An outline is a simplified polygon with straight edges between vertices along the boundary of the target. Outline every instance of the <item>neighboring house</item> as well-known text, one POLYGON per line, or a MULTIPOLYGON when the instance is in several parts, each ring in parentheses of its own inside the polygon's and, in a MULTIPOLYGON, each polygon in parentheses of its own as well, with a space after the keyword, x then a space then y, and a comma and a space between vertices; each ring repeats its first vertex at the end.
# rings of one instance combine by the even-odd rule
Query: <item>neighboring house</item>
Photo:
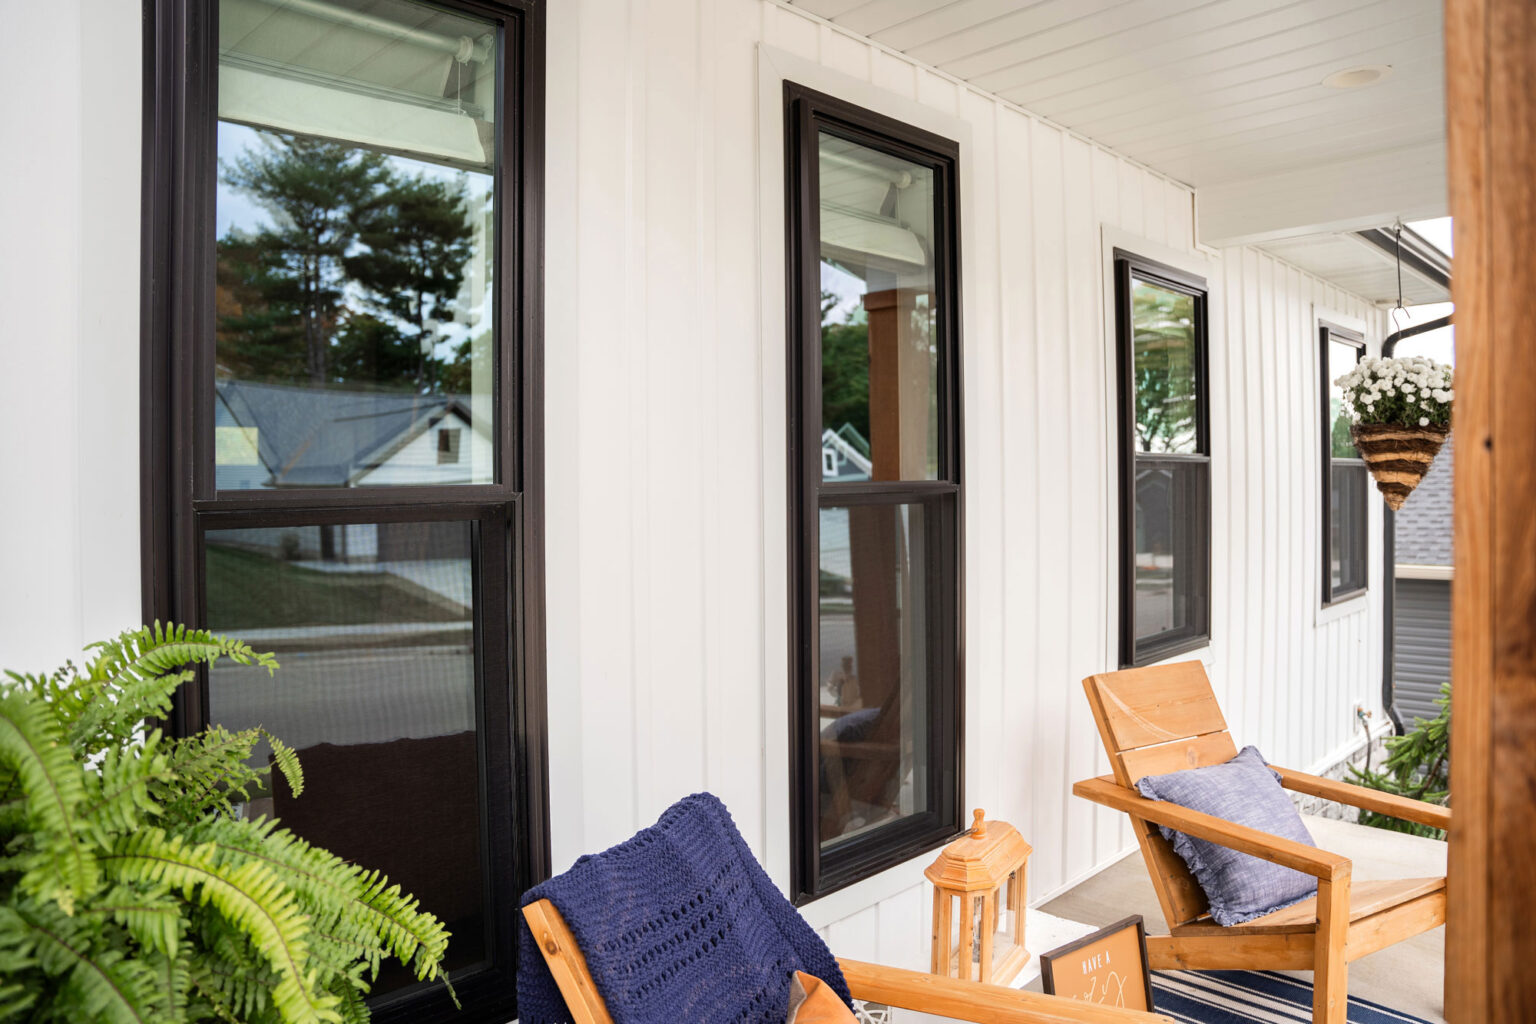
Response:
POLYGON ((215 453, 217 486, 221 489, 384 486, 484 482, 491 474, 491 443, 483 415, 476 425, 468 397, 232 381, 218 382, 215 391, 215 453))
POLYGON ((1435 702, 1442 684, 1450 679, 1451 628, 1453 436, 1447 443, 1430 470, 1394 519, 1396 552, 1393 639, 1393 673, 1394 707, 1406 728, 1417 718, 1432 718, 1440 712, 1435 702))
POLYGON ((872 470, 872 463, 869 457, 869 444, 852 424, 846 424, 836 432, 829 428, 824 429, 821 437, 823 480, 831 481, 869 480, 872 470))

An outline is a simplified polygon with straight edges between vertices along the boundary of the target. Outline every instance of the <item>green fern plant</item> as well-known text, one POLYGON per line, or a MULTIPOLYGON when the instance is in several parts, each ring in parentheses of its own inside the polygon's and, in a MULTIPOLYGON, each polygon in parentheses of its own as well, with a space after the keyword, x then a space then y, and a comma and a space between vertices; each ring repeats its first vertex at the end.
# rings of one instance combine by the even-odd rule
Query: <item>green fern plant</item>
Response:
MULTIPOLYGON (((1405 735, 1387 738, 1386 743, 1388 755, 1380 771, 1350 767, 1354 783, 1390 793, 1445 806, 1450 804, 1449 760, 1451 719, 1450 684, 1441 685, 1441 696, 1435 700, 1441 709, 1434 719, 1416 719, 1414 728, 1405 735)), ((1384 829, 1440 839, 1446 838, 1444 830, 1368 811, 1360 811, 1359 823, 1384 829)))
POLYGON ((352 1024, 369 1020, 364 998, 385 956, 407 963, 423 981, 438 978, 449 935, 440 922, 379 874, 345 862, 267 820, 247 820, 234 813, 269 773, 248 763, 259 742, 269 743, 275 764, 296 796, 304 785, 296 753, 261 728, 233 732, 214 726, 187 738, 170 738, 145 723, 169 714, 175 688, 221 658, 273 674, 277 661, 236 640, 158 623, 92 646, 84 668, 69 664, 47 677, 7 672, 0 682, 0 1021, 148 1024, 218 1021, 234 1024, 352 1024))

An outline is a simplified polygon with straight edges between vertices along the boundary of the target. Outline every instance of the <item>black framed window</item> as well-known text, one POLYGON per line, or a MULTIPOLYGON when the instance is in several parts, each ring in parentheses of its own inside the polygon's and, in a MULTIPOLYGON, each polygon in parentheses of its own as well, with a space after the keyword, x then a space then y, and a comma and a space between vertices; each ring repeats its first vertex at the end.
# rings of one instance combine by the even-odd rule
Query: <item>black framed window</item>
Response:
POLYGON ((1207 351, 1207 291, 1204 279, 1118 249, 1114 254, 1120 419, 1120 659, 1123 666, 1144 665, 1207 645, 1210 637, 1210 476, 1207 351))
POLYGON ((1350 419, 1345 409, 1342 390, 1333 382, 1351 370, 1365 355, 1365 340, 1361 334, 1322 321, 1319 325, 1321 380, 1320 384, 1322 424, 1321 480, 1322 520, 1322 602, 1324 606, 1365 593, 1368 585, 1368 470, 1350 438, 1350 419))
POLYGON ((145 614, 205 626, 277 652, 284 669, 271 682, 234 681, 217 665, 179 693, 172 728, 264 726, 299 750, 308 786, 296 800, 280 784, 245 803, 243 814, 275 816, 299 834, 397 881, 452 931, 446 966, 465 1011, 458 1013, 442 983, 418 984, 403 967, 384 968, 370 999, 376 1021, 503 1021, 514 1015, 515 915, 519 893, 548 874, 542 600, 541 280, 542 11, 539 0, 150 0, 147 33, 142 409, 145 614))
POLYGON ((794 895, 802 901, 830 892, 949 840, 960 828, 960 397, 956 143, 786 82, 790 424, 792 834, 794 895))

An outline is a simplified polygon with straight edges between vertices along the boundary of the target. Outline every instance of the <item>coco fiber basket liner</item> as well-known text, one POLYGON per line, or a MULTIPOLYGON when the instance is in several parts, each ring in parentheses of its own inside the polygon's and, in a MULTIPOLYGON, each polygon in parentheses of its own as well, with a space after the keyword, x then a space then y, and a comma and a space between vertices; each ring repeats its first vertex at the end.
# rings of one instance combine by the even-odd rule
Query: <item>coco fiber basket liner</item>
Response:
POLYGON ((1351 429, 1351 436, 1386 502, 1394 511, 1399 510, 1426 473, 1450 432, 1447 426, 1410 427, 1387 424, 1354 424, 1351 429))

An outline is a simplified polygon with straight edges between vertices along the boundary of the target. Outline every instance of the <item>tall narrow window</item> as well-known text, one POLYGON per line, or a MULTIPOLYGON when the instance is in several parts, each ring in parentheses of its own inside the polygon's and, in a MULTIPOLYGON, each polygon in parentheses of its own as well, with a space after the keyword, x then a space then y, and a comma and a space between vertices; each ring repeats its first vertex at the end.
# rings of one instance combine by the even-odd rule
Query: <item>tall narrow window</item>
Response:
POLYGON ((1320 323, 1322 475, 1322 604, 1327 605, 1364 593, 1367 587, 1368 547, 1368 484, 1366 467, 1349 436, 1350 419, 1345 411, 1341 389, 1333 382, 1352 369, 1365 354, 1365 341, 1361 334, 1326 323, 1320 323))
POLYGON ((1117 250, 1115 268, 1121 439, 1120 454, 1121 664, 1141 666, 1209 643, 1210 508, 1207 397, 1207 294, 1204 280, 1155 262, 1117 250))
POLYGON ((283 667, 274 680, 253 682, 216 666, 178 695, 175 728, 263 726, 297 749, 309 784, 297 800, 279 782, 241 805, 247 817, 274 816, 299 834, 402 885, 451 930, 446 965, 465 1012, 458 1013, 446 988, 387 965, 372 987, 375 1020, 499 1022, 512 1016, 516 896, 548 871, 543 749, 537 255, 540 8, 535 1, 418 3, 413 0, 156 0, 155 130, 149 134, 145 356, 146 612, 204 626, 276 652, 283 667))
POLYGON ((793 691, 794 889, 800 900, 820 896, 939 844, 958 831, 960 743, 958 642, 960 453, 955 143, 795 86, 786 84, 787 107, 791 408, 790 470, 793 691))

